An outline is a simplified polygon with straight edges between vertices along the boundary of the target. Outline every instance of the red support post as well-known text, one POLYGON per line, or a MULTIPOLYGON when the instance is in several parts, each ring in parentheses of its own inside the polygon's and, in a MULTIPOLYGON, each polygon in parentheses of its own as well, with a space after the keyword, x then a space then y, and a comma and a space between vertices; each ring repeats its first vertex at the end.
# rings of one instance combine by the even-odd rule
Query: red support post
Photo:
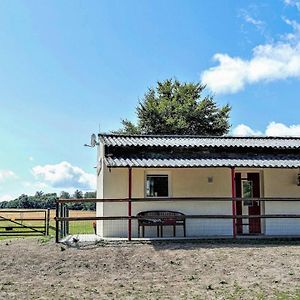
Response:
POLYGON ((132 231, 131 221, 132 207, 131 208, 132 204, 131 200, 132 196, 132 170, 130 167, 128 170, 128 218, 129 216, 128 223, 128 241, 131 241, 132 231))
POLYGON ((232 213, 233 231, 233 237, 235 240, 236 236, 236 196, 235 179, 235 167, 232 167, 231 170, 231 178, 232 196, 232 213))

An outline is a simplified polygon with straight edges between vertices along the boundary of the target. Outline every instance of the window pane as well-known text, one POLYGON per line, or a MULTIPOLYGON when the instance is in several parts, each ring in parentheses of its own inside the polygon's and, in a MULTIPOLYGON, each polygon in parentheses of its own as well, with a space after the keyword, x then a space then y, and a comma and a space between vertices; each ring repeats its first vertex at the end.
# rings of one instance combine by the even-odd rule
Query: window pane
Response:
POLYGON ((242 197, 245 198, 252 198, 253 196, 253 186, 252 181, 247 180, 243 180, 242 183, 242 190, 243 194, 242 197))
MULTIPOLYGON (((243 180, 242 183, 242 198, 253 198, 253 182, 248 180, 243 180)), ((244 200, 244 206, 252 206, 252 200, 244 200)))
POLYGON ((146 189, 146 193, 147 197, 167 197, 168 195, 168 175, 147 175, 146 189))

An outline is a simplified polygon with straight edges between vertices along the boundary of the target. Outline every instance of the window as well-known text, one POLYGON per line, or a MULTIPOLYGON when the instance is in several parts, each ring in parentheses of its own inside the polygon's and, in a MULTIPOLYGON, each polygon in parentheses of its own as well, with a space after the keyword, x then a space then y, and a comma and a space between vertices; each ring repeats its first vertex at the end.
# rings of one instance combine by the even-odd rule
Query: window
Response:
POLYGON ((249 198, 253 198, 253 182, 249 180, 242 180, 242 198, 246 198, 248 200, 244 200, 244 206, 251 206, 253 205, 253 201, 251 200, 249 200, 249 198))
POLYGON ((149 197, 167 197, 169 196, 168 179, 168 175, 147 175, 146 178, 146 196, 149 197))

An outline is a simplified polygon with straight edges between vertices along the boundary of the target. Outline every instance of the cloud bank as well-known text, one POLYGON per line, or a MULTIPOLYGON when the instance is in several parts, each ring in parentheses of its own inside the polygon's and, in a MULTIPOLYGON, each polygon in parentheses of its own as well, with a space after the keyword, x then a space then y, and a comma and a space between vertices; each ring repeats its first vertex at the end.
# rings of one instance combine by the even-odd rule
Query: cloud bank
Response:
MULTIPOLYGON (((252 50, 251 58, 247 59, 239 57, 233 57, 226 53, 217 53, 213 56, 213 60, 217 62, 217 65, 206 70, 201 75, 201 81, 213 92, 217 94, 226 93, 235 93, 244 89, 246 85, 262 82, 268 82, 276 80, 281 80, 289 78, 300 78, 300 24, 293 20, 283 18, 283 21, 292 28, 292 32, 286 34, 281 36, 280 40, 274 43, 268 43, 256 46, 252 50)), ((246 21, 257 26, 261 26, 262 22, 247 16, 246 21)), ((296 1, 290 1, 289 2, 296 6, 296 1)))
POLYGON ((248 126, 244 124, 241 124, 237 126, 233 129, 232 134, 235 136, 274 136, 295 137, 300 137, 300 124, 298 125, 292 125, 288 126, 284 124, 281 123, 271 122, 267 127, 264 132, 259 131, 255 130, 248 126))
POLYGON ((38 165, 32 168, 32 172, 35 178, 45 183, 50 185, 54 188, 70 188, 86 190, 96 189, 96 175, 89 173, 87 173, 80 168, 72 165, 68 162, 64 161, 57 164, 50 164, 43 166, 38 165))
POLYGON ((284 0, 284 3, 289 6, 296 7, 300 12, 300 1, 298 0, 284 0))

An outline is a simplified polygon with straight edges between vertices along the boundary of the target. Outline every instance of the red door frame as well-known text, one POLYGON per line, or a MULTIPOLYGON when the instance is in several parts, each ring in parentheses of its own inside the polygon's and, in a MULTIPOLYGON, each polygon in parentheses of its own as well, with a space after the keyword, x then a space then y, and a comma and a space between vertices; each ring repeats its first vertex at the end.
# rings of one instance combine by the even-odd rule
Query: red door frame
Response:
POLYGON ((132 235, 132 223, 131 219, 132 211, 132 205, 131 201, 132 195, 132 168, 128 168, 128 218, 129 216, 128 223, 128 241, 131 241, 132 235))
MULTIPOLYGON (((260 172, 249 172, 245 179, 253 181, 253 198, 260 198, 260 172)), ((253 218, 249 217, 249 219, 244 219, 249 225, 249 234, 261 234, 261 218, 253 218)), ((248 216, 255 215, 261 215, 261 206, 259 201, 253 200, 253 205, 248 207, 248 216)), ((236 187, 236 198, 242 198, 242 192, 241 185, 242 179, 241 173, 236 173, 235 177, 236 187)), ((243 219, 239 218, 237 220, 237 234, 243 234, 243 219)), ((236 215, 242 215, 242 205, 243 205, 242 201, 236 201, 236 215)))

